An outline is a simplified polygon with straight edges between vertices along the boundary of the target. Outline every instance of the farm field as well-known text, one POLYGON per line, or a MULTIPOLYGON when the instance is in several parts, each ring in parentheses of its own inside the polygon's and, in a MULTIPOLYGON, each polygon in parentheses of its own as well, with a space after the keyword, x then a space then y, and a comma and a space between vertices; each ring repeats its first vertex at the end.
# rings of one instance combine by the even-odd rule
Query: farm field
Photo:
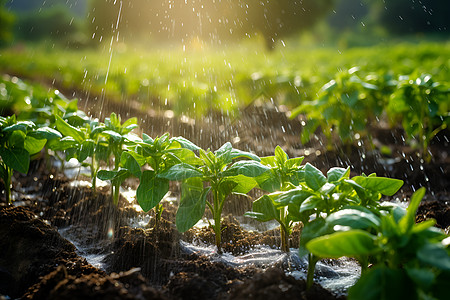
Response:
MULTIPOLYGON (((394 39, 390 37, 378 43, 369 41, 371 36, 387 36, 373 30, 363 43, 371 46, 336 47, 335 40, 320 42, 317 33, 332 33, 326 22, 308 34, 315 42, 273 36, 271 40, 261 34, 240 43, 209 44, 197 36, 179 43, 158 42, 157 38, 124 44, 119 22, 126 37, 134 22, 126 1, 114 1, 112 37, 93 35, 90 43, 62 42, 54 38, 59 33, 51 31, 50 40, 16 40, 5 45, 0 30, 0 299, 177 299, 448 299, 450 268, 450 44, 443 31, 439 38, 394 39)), ((333 1, 315 1, 324 7, 333 1)), ((0 25, 4 18, 0 0, 0 25)), ((78 21, 72 16, 69 28, 78 21)))

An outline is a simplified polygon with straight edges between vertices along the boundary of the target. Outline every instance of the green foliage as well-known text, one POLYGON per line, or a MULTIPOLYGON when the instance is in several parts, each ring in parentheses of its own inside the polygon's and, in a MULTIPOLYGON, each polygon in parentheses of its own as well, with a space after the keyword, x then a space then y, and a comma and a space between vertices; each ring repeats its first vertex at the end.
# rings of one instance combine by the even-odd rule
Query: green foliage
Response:
POLYGON ((301 139, 303 143, 308 142, 319 126, 324 134, 331 140, 331 133, 335 131, 344 143, 351 142, 357 132, 360 136, 365 136, 367 126, 380 117, 384 106, 383 98, 376 97, 374 91, 378 90, 377 86, 368 82, 357 75, 358 68, 352 68, 347 71, 339 72, 334 79, 325 84, 321 89, 319 93, 318 99, 311 101, 305 101, 293 111, 291 116, 294 117, 302 113, 306 114, 308 119, 306 125, 302 130, 301 139))
POLYGON ((430 74, 421 74, 417 79, 414 75, 408 76, 400 76, 396 86, 395 92, 391 95, 387 111, 394 121, 401 121, 404 129, 410 138, 415 138, 418 142, 423 156, 429 161, 431 158, 428 152, 428 146, 432 138, 440 131, 450 125, 450 87, 434 81, 430 74))
POLYGON ((443 240, 447 237, 443 232, 433 227, 434 221, 426 221, 422 223, 415 224, 415 214, 426 190, 422 188, 413 194, 409 207, 405 210, 397 205, 389 210, 372 211, 359 209, 350 206, 329 216, 324 222, 323 226, 328 229, 331 233, 310 240, 306 246, 311 253, 322 258, 328 257, 333 258, 348 256, 358 259, 362 267, 362 274, 360 280, 349 291, 349 299, 394 299, 398 296, 397 291, 408 292, 408 299, 416 299, 426 297, 432 297, 429 299, 439 299, 440 278, 450 276, 450 257, 446 248, 447 244, 443 240), (373 268, 367 269, 368 264, 372 264, 373 268))
POLYGON ((269 170, 269 168, 259 163, 260 159, 255 155, 251 153, 232 148, 231 143, 227 143, 214 152, 199 149, 199 159, 190 163, 183 162, 175 165, 160 174, 159 177, 171 180, 182 181, 182 194, 179 207, 176 218, 176 226, 182 233, 193 226, 200 220, 204 213, 206 206, 211 210, 214 220, 213 228, 215 233, 216 243, 219 252, 221 252, 221 215, 224 203, 229 195, 234 193, 241 194, 246 194, 257 184, 254 178, 269 170), (211 192, 213 198, 212 203, 206 201, 206 197, 211 192), (244 160, 234 161, 239 158, 246 158, 251 160, 244 160), (210 186, 203 186, 207 182, 210 186))
POLYGON ((0 117, 0 154, 1 158, 0 165, 0 175, 5 187, 5 196, 8 203, 10 202, 10 189, 12 174, 14 170, 26 174, 28 170, 30 162, 30 156, 40 152, 48 140, 55 139, 62 136, 59 132, 47 127, 38 128, 32 121, 17 121, 15 115, 8 117, 0 117))

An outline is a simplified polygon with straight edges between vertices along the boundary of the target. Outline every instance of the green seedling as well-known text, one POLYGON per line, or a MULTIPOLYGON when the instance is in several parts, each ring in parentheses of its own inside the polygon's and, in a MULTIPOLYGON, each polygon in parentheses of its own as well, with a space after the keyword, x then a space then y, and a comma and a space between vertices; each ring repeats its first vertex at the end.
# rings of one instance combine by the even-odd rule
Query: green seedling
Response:
POLYGON ((414 138, 419 141, 419 145, 422 156, 429 162, 431 158, 428 147, 433 137, 450 124, 450 118, 449 114, 450 108, 450 88, 433 80, 431 75, 427 74, 422 74, 417 78, 406 76, 400 76, 396 86, 395 92, 391 95, 387 109, 388 113, 394 122, 401 121, 404 130, 410 138, 414 138))
POLYGON ((307 278, 308 287, 312 286, 315 266, 319 258, 307 250, 305 246, 311 239, 330 233, 325 225, 325 217, 349 205, 353 205, 377 210, 379 206, 379 201, 382 195, 390 196, 396 193, 403 183, 401 180, 379 177, 373 174, 369 176, 357 176, 350 179, 350 170, 342 168, 331 168, 326 175, 307 162, 303 169, 304 181, 300 181, 297 187, 287 191, 271 193, 260 198, 254 202, 252 213, 246 214, 262 221, 276 220, 284 227, 289 228, 293 222, 301 222, 303 226, 300 242, 299 252, 301 256, 308 255, 309 264, 307 278), (284 221, 280 216, 280 211, 286 215, 284 221))
POLYGON ((50 143, 49 148, 54 151, 64 151, 65 155, 65 160, 75 158, 81 163, 89 166, 93 193, 96 193, 96 180, 101 160, 107 162, 109 153, 107 141, 102 137, 101 133, 106 130, 106 127, 97 120, 90 120, 81 127, 76 127, 71 125, 59 116, 55 114, 55 124, 57 129, 61 132, 64 137, 57 141, 50 143), (90 157, 90 162, 84 162, 90 157))
POLYGON ((160 202, 169 190, 169 180, 165 178, 161 178, 157 176, 166 171, 175 165, 181 163, 186 163, 196 165, 200 164, 201 162, 192 151, 199 150, 199 147, 184 138, 180 137, 169 138, 168 133, 154 139, 143 133, 143 141, 137 144, 135 151, 132 155, 139 161, 141 165, 147 164, 152 169, 143 171, 140 178, 140 183, 137 189, 136 194, 137 200, 141 208, 146 212, 154 208, 156 219, 155 228, 159 223, 164 206, 160 202))
POLYGON ((119 189, 122 182, 129 176, 139 174, 135 169, 137 163, 140 172, 140 166, 131 154, 123 155, 126 151, 125 146, 133 147, 137 143, 142 141, 140 138, 130 133, 132 130, 138 127, 136 117, 126 120, 122 125, 120 116, 118 116, 114 113, 111 113, 110 117, 105 119, 105 130, 103 130, 101 134, 105 139, 114 158, 114 167, 113 171, 102 170, 98 171, 98 178, 111 181, 111 192, 113 203, 118 204, 119 198, 119 189), (126 169, 122 171, 120 168, 126 169))
POLYGON ((277 191, 287 191, 292 189, 304 180, 304 169, 302 165, 303 157, 289 159, 288 155, 283 151, 281 147, 277 146, 275 150, 275 155, 261 158, 261 163, 269 168, 269 171, 263 173, 255 179, 261 189, 276 194, 265 195, 254 201, 252 212, 248 212, 244 215, 262 222, 274 220, 280 222, 281 248, 282 251, 289 252, 289 237, 292 231, 293 220, 284 206, 277 205, 278 196, 277 191))
POLYGON ((41 151, 48 140, 60 138, 61 134, 56 130, 46 127, 38 128, 32 121, 17 121, 15 115, 8 117, 0 117, 0 154, 1 158, 0 165, 0 175, 3 181, 5 188, 5 197, 7 202, 11 203, 11 180, 14 170, 25 174, 28 172, 31 156, 41 151))
POLYGON ((350 206, 338 212, 332 214, 326 218, 324 226, 334 233, 315 238, 308 242, 306 246, 311 253, 322 258, 338 258, 343 256, 354 257, 359 261, 362 267, 361 279, 349 290, 349 299, 396 299, 405 297, 409 299, 444 299, 447 295, 446 291, 448 280, 450 276, 450 258, 448 249, 449 239, 442 231, 434 227, 435 221, 431 220, 416 224, 415 215, 426 189, 421 188, 412 196, 410 204, 406 210, 398 206, 393 206, 387 209, 376 211, 350 206), (373 264, 371 268, 367 268, 369 264, 373 264))
POLYGON ((199 164, 181 163, 175 165, 166 171, 160 174, 158 177, 177 181, 182 179, 182 193, 180 203, 176 217, 176 225, 179 231, 184 232, 191 228, 201 219, 205 212, 206 206, 208 206, 212 213, 214 221, 213 227, 215 235, 215 243, 219 253, 222 253, 221 242, 221 216, 223 207, 227 197, 231 194, 245 194, 255 187, 257 183, 254 178, 269 170, 269 168, 261 164, 259 157, 251 153, 233 149, 231 143, 226 143, 219 149, 214 152, 209 151, 199 150, 199 164), (207 201, 207 195, 212 193, 212 202, 207 201), (247 158, 251 160, 234 161, 238 158, 247 158), (204 187, 204 183, 209 184, 204 187))
POLYGON ((319 98, 313 101, 305 101, 298 107, 292 111, 291 118, 295 117, 302 113, 306 114, 308 120, 301 133, 301 139, 302 143, 308 142, 319 126, 329 141, 328 146, 332 146, 332 132, 335 131, 343 143, 350 143, 357 132, 361 137, 365 136, 367 124, 369 124, 382 114, 383 108, 383 98, 374 97, 377 86, 367 82, 362 79, 356 74, 359 69, 355 67, 337 74, 335 78, 324 85, 319 92, 319 98))

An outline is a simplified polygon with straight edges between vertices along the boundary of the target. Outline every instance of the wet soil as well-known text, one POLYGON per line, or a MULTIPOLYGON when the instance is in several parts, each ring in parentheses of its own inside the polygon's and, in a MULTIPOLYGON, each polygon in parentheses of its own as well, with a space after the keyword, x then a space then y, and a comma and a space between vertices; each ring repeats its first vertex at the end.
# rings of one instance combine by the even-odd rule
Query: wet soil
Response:
MULTIPOLYGON (((234 268, 195 253, 188 253, 180 246, 180 240, 211 245, 214 241, 213 231, 208 227, 192 229, 181 235, 174 226, 176 204, 164 203, 165 209, 157 231, 152 215, 148 225, 140 228, 130 226, 129 219, 143 217, 126 199, 121 198, 118 206, 113 205, 107 187, 99 188, 95 194, 88 187, 76 186, 57 169, 47 167, 48 163, 42 158, 33 161, 28 175, 15 174, 13 179, 17 207, 9 206, 0 199, 0 295, 26 299, 279 299, 287 297, 298 299, 333 299, 340 298, 317 285, 306 293, 304 281, 287 276, 282 270, 283 266, 268 270, 254 267, 234 268), (105 269, 101 270, 89 264, 80 254, 104 255, 105 269), (89 253, 81 253, 72 243, 61 237, 59 230, 67 230, 65 234, 90 247, 89 253)), ((429 191, 419 209, 417 221, 436 218, 436 226, 448 232, 450 224, 450 162, 449 131, 443 132, 434 139, 431 148, 434 157, 430 163, 425 162, 402 140, 402 131, 371 128, 375 147, 364 146, 364 140, 338 150, 326 149, 320 136, 304 146, 300 143, 301 119, 290 120, 283 111, 272 107, 252 107, 244 111, 240 119, 234 120, 211 115, 199 120, 169 118, 167 114, 149 109, 143 111, 128 103, 102 107, 140 118, 143 131, 153 136, 169 132, 173 135, 183 135, 204 148, 216 149, 225 142, 232 141, 235 147, 252 151, 261 156, 272 155, 276 145, 281 145, 290 156, 305 156, 305 160, 325 171, 334 166, 350 167, 354 175, 364 173, 403 179, 406 183, 395 197, 400 201, 407 201, 415 189, 425 185, 429 191), (382 150, 382 145, 390 148, 389 154, 382 150)), ((251 200, 236 197, 224 208, 225 216, 223 226, 223 250, 235 254, 243 254, 256 245, 267 245, 275 248, 280 242, 279 230, 260 232, 244 230, 236 218, 251 208, 251 200)), ((301 228, 296 227, 290 241, 291 246, 296 248, 301 228)), ((88 111, 95 111, 97 102, 91 100, 92 106, 86 106, 88 111)), ((109 115, 105 108, 102 115, 109 115)), ((178 192, 174 184, 174 195, 178 192)))

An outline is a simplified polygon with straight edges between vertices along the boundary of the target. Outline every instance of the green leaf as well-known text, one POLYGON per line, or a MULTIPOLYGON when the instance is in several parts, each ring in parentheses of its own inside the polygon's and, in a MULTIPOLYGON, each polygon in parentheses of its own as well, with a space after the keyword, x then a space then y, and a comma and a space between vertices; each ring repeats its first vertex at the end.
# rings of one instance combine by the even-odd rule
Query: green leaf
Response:
POLYGON ((414 286, 413 282, 409 279, 404 270, 390 269, 384 266, 378 266, 368 270, 365 274, 363 274, 356 284, 349 289, 348 300, 355 300, 361 299, 370 300, 387 300, 410 299, 408 300, 418 299, 416 289, 412 288, 414 286))
POLYGON ((356 209, 349 208, 340 210, 330 215, 326 218, 326 222, 332 227, 336 225, 352 227, 350 228, 355 229, 363 229, 365 230, 371 228, 376 229, 381 227, 381 222, 379 218, 375 215, 369 211, 366 212, 356 209))
POLYGON ((28 171, 30 160, 30 155, 26 149, 22 148, 16 148, 8 149, 2 148, 4 149, 0 149, 0 154, 3 160, 7 166, 15 170, 24 174, 28 173, 28 171))
POLYGON ((243 175, 249 177, 256 177, 264 173, 265 172, 270 170, 271 169, 267 167, 256 161, 251 160, 249 161, 239 161, 235 163, 228 169, 221 174, 225 177, 228 176, 232 176, 243 175))
POLYGON ((171 149, 167 150, 167 151, 175 156, 177 160, 187 164, 195 166, 200 165, 201 165, 203 161, 195 155, 195 153, 190 150, 186 148, 174 148, 176 149, 171 149))
POLYGON ((259 198, 253 202, 253 212, 255 212, 258 214, 254 214, 250 213, 245 215, 251 218, 255 218, 259 221, 264 222, 272 220, 276 220, 279 221, 280 219, 280 214, 279 210, 276 209, 273 203, 271 198, 267 195, 263 195, 263 196, 259 198))
POLYGON ((182 148, 188 149, 192 151, 198 150, 201 148, 199 147, 190 141, 183 137, 179 136, 180 137, 173 137, 171 140, 178 142, 182 148))
POLYGON ((243 151, 236 149, 232 149, 230 154, 231 158, 231 159, 242 158, 247 158, 256 161, 260 161, 260 158, 255 154, 249 152, 243 151))
POLYGON ((123 152, 121 156, 120 162, 120 166, 121 166, 125 169, 126 169, 132 174, 137 177, 140 177, 141 175, 141 168, 139 164, 136 160, 131 154, 127 152, 123 152))
POLYGON ((402 180, 390 178, 382 177, 369 177, 358 176, 351 178, 362 187, 367 189, 373 192, 377 192, 387 196, 392 196, 401 188, 403 184, 402 180))
POLYGON ((289 158, 288 156, 281 147, 277 145, 275 149, 275 158, 279 166, 284 166, 286 162, 289 158))
POLYGON ((158 177, 163 178, 165 178, 169 180, 176 181, 182 180, 194 177, 202 177, 203 173, 198 170, 194 167, 188 164, 183 163, 172 166, 170 169, 166 170, 168 171, 163 172, 160 174, 158 174, 158 177))
POLYGON ((24 132, 17 130, 15 131, 14 131, 10 134, 8 140, 10 149, 11 148, 24 148, 24 146, 26 135, 24 132))
POLYGON ((55 114, 55 120, 56 126, 58 130, 63 136, 67 136, 71 137, 79 143, 81 144, 84 140, 84 136, 81 130, 77 128, 72 126, 69 124, 59 116, 55 114))
POLYGON ((85 140, 81 145, 81 146, 78 152, 77 157, 79 162, 82 162, 88 158, 93 156, 95 147, 95 142, 92 140, 85 140))
POLYGON ((230 176, 223 180, 223 182, 233 182, 234 186, 231 191, 235 193, 246 194, 256 186, 256 181, 252 178, 247 177, 243 175, 239 175, 235 176, 230 176))
POLYGON ((325 219, 319 217, 305 224, 304 228, 302 230, 299 249, 299 256, 303 256, 309 253, 309 252, 306 247, 309 241, 313 239, 329 233, 332 233, 332 229, 328 228, 326 225, 325 219))
POLYGON ((304 157, 298 157, 296 158, 292 158, 287 160, 285 164, 288 169, 298 168, 302 167, 301 166, 302 161, 303 163, 304 157))
POLYGON ((118 142, 122 141, 123 137, 122 135, 114 131, 110 130, 106 130, 102 132, 102 133, 108 137, 110 137, 113 141, 118 142))
POLYGON ((67 149, 72 148, 79 147, 79 143, 72 137, 68 136, 58 140, 50 140, 49 143, 49 148, 55 151, 63 151, 67 149))
POLYGON ((113 180, 116 176, 118 172, 119 171, 101 170, 97 173, 97 177, 102 180, 106 181, 107 180, 113 180))
POLYGON ((206 205, 206 197, 212 187, 203 188, 203 181, 199 178, 189 178, 182 183, 182 192, 180 201, 180 205, 177 212, 176 217, 176 227, 180 232, 184 232, 188 230, 194 226, 202 217, 205 211, 206 205))
POLYGON ((327 173, 327 181, 331 183, 334 182, 336 182, 343 178, 348 178, 349 174, 350 174, 350 170, 349 166, 347 169, 335 167, 333 168, 331 168, 327 173))
POLYGON ((160 203, 160 202, 169 190, 169 180, 162 178, 156 177, 154 171, 147 170, 142 173, 139 185, 136 192, 136 197, 139 204, 143 211, 147 212, 160 203))
POLYGON ((419 189, 412 195, 409 206, 408 206, 406 215, 400 220, 399 225, 404 233, 408 233, 411 229, 415 223, 415 217, 416 213, 421 201, 425 194, 426 190, 423 186, 422 188, 419 189))
POLYGON ((311 192, 303 190, 299 188, 296 188, 279 194, 275 197, 273 199, 276 205, 282 206, 286 206, 290 203, 294 203, 300 206, 306 199, 312 195, 311 192))
POLYGON ((28 152, 31 155, 35 154, 41 151, 45 145, 47 141, 48 140, 42 139, 36 139, 32 137, 28 136, 25 137, 24 147, 28 152))
POLYGON ((36 139, 45 139, 49 140, 58 138, 62 138, 62 136, 60 132, 51 128, 47 127, 44 127, 31 131, 27 133, 27 136, 30 136, 36 139))
POLYGON ((325 258, 339 258, 344 256, 355 257, 366 256, 373 253, 379 249, 375 243, 376 237, 362 230, 351 230, 349 231, 343 231, 319 237, 312 240, 306 244, 306 248, 312 253, 317 256, 325 258))
POLYGON ((308 211, 308 210, 319 209, 322 204, 323 206, 323 199, 317 196, 311 196, 304 200, 300 206, 300 212, 302 213, 308 211))
POLYGON ((326 177, 322 174, 322 172, 310 164, 308 162, 305 166, 305 181, 306 185, 315 191, 319 190, 327 181, 326 177))
POLYGON ((417 258, 422 262, 433 267, 443 271, 450 272, 450 256, 448 252, 440 244, 434 243, 427 243, 420 248, 417 252, 417 258))
POLYGON ((273 170, 272 170, 265 172, 257 177, 255 177, 255 179, 259 187, 260 188, 265 191, 269 192, 273 192, 281 190, 281 183, 280 179, 273 170))

